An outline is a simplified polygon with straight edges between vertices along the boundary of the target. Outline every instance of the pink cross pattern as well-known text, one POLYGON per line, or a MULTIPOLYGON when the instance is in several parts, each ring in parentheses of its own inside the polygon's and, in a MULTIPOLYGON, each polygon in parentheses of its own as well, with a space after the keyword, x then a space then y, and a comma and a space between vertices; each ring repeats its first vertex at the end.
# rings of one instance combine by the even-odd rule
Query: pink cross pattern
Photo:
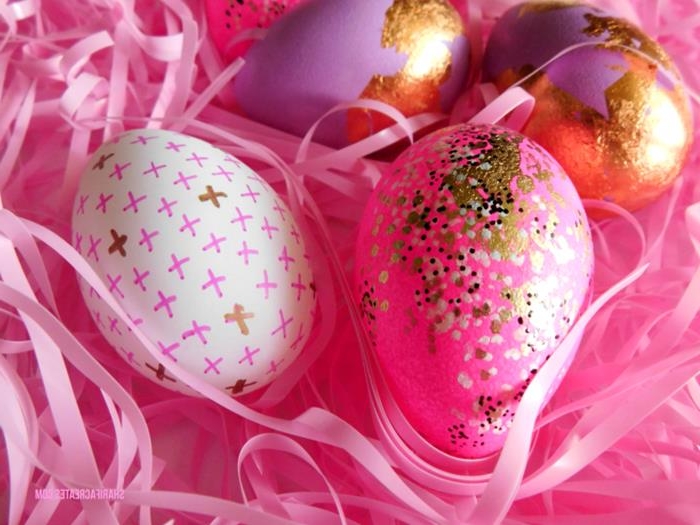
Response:
POLYGON ((119 335, 122 335, 122 333, 119 329, 118 324, 118 318, 113 318, 110 316, 106 316, 108 317, 109 329, 110 332, 115 332, 119 335))
POLYGON ((288 271, 289 263, 294 262, 296 262, 294 258, 288 256, 287 248, 288 247, 284 246, 282 252, 282 253, 279 258, 278 256, 278 261, 282 262, 284 265, 285 272, 287 272, 288 271))
POLYGON ((299 327, 299 330, 296 339, 291 343, 290 348, 294 350, 296 350, 298 345, 300 344, 304 336, 303 329, 303 323, 301 323, 299 327))
POLYGON ((282 221, 286 222, 285 215, 286 211, 283 208, 282 209, 277 201, 278 200, 274 200, 275 207, 274 205, 273 210, 278 212, 282 221))
POLYGON ((243 166, 242 165, 239 160, 235 158, 230 155, 227 155, 224 159, 224 161, 232 163, 237 167, 239 168, 243 166))
POLYGON ((202 344, 206 345, 208 341, 204 335, 204 332, 211 331, 211 327, 207 325, 199 325, 196 321, 192 320, 192 329, 184 331, 182 334, 182 339, 185 340, 189 338, 194 336, 198 337, 202 344))
POLYGON ((140 228, 141 236, 142 236, 140 242, 139 240, 139 245, 146 245, 149 253, 153 251, 152 238, 156 236, 160 233, 157 229, 149 233, 144 228, 140 228))
POLYGON ((82 250, 81 245, 83 239, 83 235, 82 235, 78 232, 76 232, 75 237, 75 248, 78 253, 82 254, 82 250))
POLYGON ((220 372, 217 366, 217 365, 223 361, 223 357, 220 357, 214 361, 212 361, 209 359, 205 357, 204 360, 207 364, 207 366, 204 371, 204 374, 206 374, 211 370, 213 370, 217 375, 221 373, 220 372))
MULTIPOLYGON (((138 326, 141 324, 143 324, 144 320, 141 318, 134 318, 129 314, 127 314, 128 319, 136 326, 138 326)), ((132 331, 130 327, 127 326, 127 327, 130 332, 132 331)))
POLYGON ((202 290, 206 290, 208 288, 212 287, 216 290, 217 297, 221 298, 223 295, 220 288, 219 283, 226 280, 226 276, 217 276, 213 273, 211 269, 207 269, 207 271, 209 278, 201 287, 202 290))
POLYGON ((81 195, 79 198, 79 203, 76 212, 77 214, 82 215, 85 213, 85 205, 89 199, 89 195, 85 194, 87 195, 81 195))
POLYGON ((123 178, 124 174, 124 170, 131 166, 131 162, 127 162, 123 164, 118 164, 120 163, 115 162, 113 170, 109 175, 108 178, 114 177, 115 175, 120 182, 123 178))
POLYGON ((266 375, 272 374, 277 372, 279 365, 281 365, 284 360, 285 359, 283 359, 276 363, 273 359, 270 363, 269 369, 266 373, 266 375))
POLYGON ((237 217, 234 217, 230 222, 233 224, 241 222, 242 231, 247 232, 246 220, 254 218, 250 215, 245 215, 241 212, 240 208, 236 207, 237 217))
POLYGON ((256 288, 260 289, 264 289, 265 293, 265 299, 267 300, 269 297, 269 289, 273 289, 278 287, 277 283, 269 281, 267 270, 264 270, 264 278, 262 282, 256 284, 256 288))
POLYGON ((260 348, 256 348, 252 350, 251 350, 249 346, 245 346, 244 350, 244 354, 245 354, 238 362, 239 364, 243 364, 243 362, 247 360, 251 366, 255 364, 254 363, 253 357, 256 353, 260 352, 260 348))
POLYGON ((106 214, 107 210, 107 203, 114 197, 113 193, 106 196, 102 193, 101 192, 98 198, 99 201, 95 208, 97 210, 101 210, 103 214, 106 214))
POLYGON ((290 235, 295 238, 296 244, 299 245, 300 241, 300 235, 296 230, 293 226, 290 232, 290 235))
POLYGON ((168 214, 168 217, 172 217, 173 213, 171 208, 179 201, 175 200, 169 202, 165 198, 161 197, 161 202, 162 206, 157 210, 158 214, 164 211, 168 214))
POLYGON ((220 245, 228 238, 226 237, 216 237, 216 234, 210 233, 211 242, 210 242, 203 246, 202 251, 206 251, 213 248, 215 249, 217 253, 221 253, 220 245))
POLYGON ((159 300, 153 307, 153 311, 156 312, 161 309, 164 308, 169 318, 173 318, 173 314, 171 304, 177 300, 177 296, 175 295, 165 296, 162 291, 159 290, 157 293, 159 300))
POLYGON ((231 178, 234 174, 234 172, 227 171, 226 169, 219 165, 216 167, 220 170, 212 173, 212 176, 223 176, 226 178, 227 182, 231 182, 232 178, 231 178))
POLYGON ((197 162, 199 168, 201 168, 203 165, 201 161, 206 160, 208 160, 208 157, 202 157, 198 156, 195 152, 193 152, 191 157, 184 160, 189 161, 193 161, 197 162))
POLYGON ((133 141, 129 143, 131 144, 135 144, 139 143, 142 145, 146 145, 148 141, 156 138, 155 136, 147 137, 145 137, 141 135, 140 135, 133 141))
POLYGON ((270 240, 272 240, 272 232, 277 231, 279 231, 279 228, 275 226, 270 225, 268 221, 267 217, 264 217, 264 224, 261 228, 261 230, 265 231, 267 233, 269 241, 270 240))
POLYGON ((173 182, 173 185, 182 184, 186 187, 187 190, 190 190, 191 188, 188 181, 197 178, 197 175, 195 174, 186 177, 182 171, 178 171, 178 175, 177 179, 173 182))
POLYGON ((253 192, 249 185, 247 184, 246 183, 246 187, 248 191, 248 192, 240 194, 241 197, 248 197, 252 198, 253 202, 257 203, 256 195, 257 196, 261 195, 260 194, 259 192, 253 192))
POLYGON ((193 237, 197 236, 194 227, 197 223, 201 222, 201 218, 197 218, 193 220, 189 219, 186 214, 182 214, 183 222, 183 226, 180 227, 179 231, 182 232, 189 230, 193 237))
POLYGON ((134 352, 132 351, 127 352, 123 347, 119 347, 119 350, 126 355, 128 362, 133 365, 140 366, 134 359, 134 352))
POLYGON ((174 254, 171 254, 171 259, 173 263, 168 269, 169 273, 175 271, 178 273, 180 279, 184 281, 184 273, 181 267, 191 259, 189 257, 185 257, 181 259, 177 258, 174 254))
POLYGON ((167 144, 165 149, 171 150, 179 153, 181 148, 185 146, 185 144, 176 144, 171 141, 170 140, 167 144))
POLYGON ((159 170, 166 167, 166 164, 163 164, 157 165, 152 161, 150 161, 150 168, 142 172, 143 175, 154 174, 156 178, 159 178, 159 170))
POLYGON ((177 358, 171 354, 180 347, 180 343, 176 342, 166 346, 165 344, 160 341, 157 341, 157 344, 160 349, 162 354, 170 358, 175 362, 177 362, 177 358))
POLYGON ((131 352, 125 352, 126 355, 129 363, 131 364, 135 364, 139 366, 134 359, 134 355, 135 355, 133 351, 129 351, 131 352))
POLYGON ((279 309, 280 325, 276 329, 272 331, 270 335, 274 335, 273 336, 281 331, 285 340, 287 337, 287 326, 293 321, 293 317, 285 319, 282 309, 279 309))
POLYGON ((98 246, 102 242, 102 238, 93 239, 93 235, 89 234, 88 239, 90 245, 87 254, 86 258, 89 258, 92 254, 96 262, 99 262, 99 257, 97 251, 98 246))
POLYGON ((249 264, 249 256, 258 254, 260 252, 257 250, 248 248, 247 242, 243 240, 243 249, 237 252, 237 255, 245 257, 244 258, 244 262, 246 266, 249 264))
POLYGON ((267 186, 257 173, 253 171, 251 171, 251 175, 248 176, 247 179, 252 180, 258 183, 267 191, 267 186))
POLYGON ((138 213, 138 204, 146 199, 148 197, 145 194, 137 198, 133 194, 131 191, 126 192, 130 203, 123 207, 123 211, 127 211, 129 209, 133 209, 133 213, 138 213))
POLYGON ((141 272, 135 267, 132 268, 135 275, 135 279, 132 283, 140 287, 143 292, 147 290, 144 282, 145 278, 150 275, 150 271, 148 270, 141 272))
POLYGON ((124 295, 119 287, 119 283, 123 275, 119 274, 113 278, 109 273, 105 273, 108 281, 109 291, 111 293, 117 293, 123 300, 124 295))
POLYGON ((101 300, 101 298, 97 292, 94 288, 95 287, 90 286, 89 295, 92 299, 92 297, 96 297, 99 300, 101 300))
POLYGON ((93 317, 95 321, 96 324, 103 328, 107 328, 102 320, 100 311, 96 310, 92 310, 93 317))
POLYGON ((296 298, 297 302, 300 301, 302 291, 307 289, 307 286, 302 283, 301 273, 298 273, 297 280, 297 281, 291 284, 291 287, 296 289, 297 291, 297 296, 296 298))

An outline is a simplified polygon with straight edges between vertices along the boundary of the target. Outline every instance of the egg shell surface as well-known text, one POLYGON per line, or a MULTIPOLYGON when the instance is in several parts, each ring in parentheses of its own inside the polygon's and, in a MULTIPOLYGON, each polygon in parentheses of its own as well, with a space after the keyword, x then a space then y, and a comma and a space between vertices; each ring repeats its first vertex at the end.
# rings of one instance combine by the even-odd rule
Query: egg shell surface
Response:
MULTIPOLYGON (((469 50, 460 16, 446 0, 374 0, 370 2, 357 0, 311 0, 295 8, 271 27, 265 38, 254 45, 246 56, 246 64, 234 80, 234 90, 238 104, 249 117, 278 129, 301 136, 330 109, 342 102, 352 102, 361 97, 388 102, 408 116, 426 111, 449 111, 459 93, 466 76, 469 50)), ((361 109, 357 112, 339 112, 325 119, 314 136, 315 140, 334 147, 341 147, 390 123, 361 109)))
POLYGON ((636 26, 597 8, 576 2, 527 2, 508 9, 494 26, 486 47, 483 65, 484 79, 495 83, 501 91, 523 79, 522 86, 535 97, 536 103, 532 116, 522 131, 548 150, 566 170, 583 198, 603 199, 633 210, 649 204, 670 187, 680 172, 692 142, 692 119, 687 98, 672 60, 660 45, 636 26), (582 47, 567 49, 578 44, 591 44, 582 47))
POLYGON ((230 46, 230 41, 246 29, 266 29, 289 10, 298 4, 300 0, 206 0, 206 13, 208 30, 219 53, 228 61, 244 55, 252 42, 244 42, 230 46))
POLYGON ((93 155, 82 175, 73 213, 73 243, 142 333, 162 352, 161 363, 154 360, 129 329, 85 281, 80 281, 82 294, 98 328, 115 349, 139 372, 165 387, 187 393, 194 392, 168 372, 168 363, 175 363, 209 383, 233 395, 249 393, 277 378, 301 352, 312 328, 315 299, 313 279, 299 227, 284 201, 263 179, 236 158, 201 140, 167 130, 132 130, 101 146, 93 155))
POLYGON ((586 302, 593 269, 592 243, 585 214, 575 189, 559 165, 541 147, 518 133, 494 126, 464 124, 440 130, 417 142, 394 161, 370 197, 359 231, 356 255, 355 289, 384 379, 407 420, 434 447, 459 457, 480 458, 500 450, 525 388, 568 331, 586 302))

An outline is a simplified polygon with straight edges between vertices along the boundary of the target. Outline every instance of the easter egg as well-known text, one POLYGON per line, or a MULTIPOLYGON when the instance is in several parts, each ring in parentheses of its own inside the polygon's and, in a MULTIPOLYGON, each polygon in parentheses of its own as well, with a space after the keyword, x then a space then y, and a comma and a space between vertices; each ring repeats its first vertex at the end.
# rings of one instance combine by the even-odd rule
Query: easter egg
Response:
POLYGON ((250 46, 250 42, 242 42, 238 44, 230 45, 231 40, 244 31, 252 29, 262 29, 267 28, 287 11, 295 6, 301 0, 207 0, 205 4, 206 8, 207 27, 214 43, 222 57, 230 60, 243 55, 250 46))
POLYGON ((557 162, 537 144, 513 131, 495 126, 464 124, 443 129, 423 138, 405 151, 391 164, 369 199, 358 234, 355 271, 355 292, 382 376, 407 421, 434 447, 458 457, 479 458, 500 450, 524 390, 570 328, 587 300, 593 265, 592 245, 587 220, 576 190, 557 162))
POLYGON ((489 38, 484 59, 484 78, 504 90, 517 81, 534 96, 536 102, 533 113, 522 132, 539 143, 555 157, 573 180, 582 198, 603 199, 633 211, 652 202, 670 187, 681 171, 692 141, 692 124, 688 101, 675 66, 661 46, 633 24, 593 7, 575 2, 528 2, 511 8, 497 21, 489 38))
POLYGON ((167 368, 171 362, 232 395, 250 393, 278 377, 302 350, 312 326, 315 301, 313 279, 300 229, 284 201, 263 179, 236 158, 199 139, 168 131, 144 129, 130 131, 101 146, 93 155, 80 180, 72 217, 73 243, 138 328, 163 353, 157 362, 89 284, 80 280, 82 294, 95 323, 109 343, 139 372, 165 387, 190 394, 192 390, 174 378, 167 368))
MULTIPOLYGON (((253 45, 246 56, 246 64, 234 80, 234 91, 240 107, 250 118, 284 131, 301 136, 328 111, 338 104, 364 98, 388 103, 408 116, 426 112, 448 112, 459 93, 466 76, 469 50, 461 17, 447 0, 311 0, 296 8, 272 26, 264 39, 253 45)), ((371 110, 353 109, 334 114, 324 119, 314 136, 315 140, 337 148, 361 139, 393 123, 389 118, 371 110)))

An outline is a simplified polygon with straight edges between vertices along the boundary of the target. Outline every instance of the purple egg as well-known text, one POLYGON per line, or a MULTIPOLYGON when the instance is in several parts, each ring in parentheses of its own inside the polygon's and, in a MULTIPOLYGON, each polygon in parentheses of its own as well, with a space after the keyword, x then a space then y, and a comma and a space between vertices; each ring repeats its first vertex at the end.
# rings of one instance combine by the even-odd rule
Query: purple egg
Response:
MULTIPOLYGON (((371 98, 391 104, 408 116, 425 111, 449 111, 460 91, 467 72, 469 51, 461 18, 447 0, 429 0, 422 2, 407 0, 311 0, 288 14, 271 27, 266 37, 251 48, 246 57, 246 64, 234 81, 234 91, 240 107, 248 117, 281 130, 301 136, 326 112, 339 103, 353 101, 359 98, 371 98)), ((324 120, 314 136, 315 140, 339 148, 388 124, 362 110, 360 117, 365 122, 355 122, 359 115, 341 111, 324 120)))
MULTIPOLYGON (((670 86, 678 76, 663 49, 637 27, 598 8, 586 4, 557 1, 543 2, 527 2, 514 6, 505 12, 494 26, 488 40, 484 56, 483 68, 484 80, 502 84, 504 77, 519 77, 543 65, 559 53, 576 44, 589 43, 598 43, 608 47, 629 47, 654 60, 660 68, 660 81, 670 86)), ((557 61, 574 60, 580 64, 581 54, 571 57, 565 55, 557 61)))

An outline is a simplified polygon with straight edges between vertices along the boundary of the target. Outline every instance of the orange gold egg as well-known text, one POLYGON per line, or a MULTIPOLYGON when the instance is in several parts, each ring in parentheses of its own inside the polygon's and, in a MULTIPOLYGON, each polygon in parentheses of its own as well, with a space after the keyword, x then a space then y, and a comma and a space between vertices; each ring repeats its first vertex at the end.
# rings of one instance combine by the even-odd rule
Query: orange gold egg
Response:
POLYGON ((533 113, 522 132, 546 148, 562 165, 573 181, 581 197, 613 202, 629 210, 636 210, 652 202, 670 187, 681 171, 692 141, 692 121, 688 100, 677 71, 661 46, 632 24, 584 4, 542 3, 539 9, 526 9, 528 4, 515 7, 497 23, 488 47, 486 73, 502 91, 517 81, 534 96, 536 103, 533 113), (554 49, 552 44, 533 53, 516 53, 515 63, 507 64, 495 53, 507 53, 501 35, 508 30, 507 46, 516 46, 519 37, 538 29, 545 36, 555 24, 568 24, 567 36, 554 49), (570 46, 588 42, 586 46, 574 48, 545 66, 546 61, 570 46))

